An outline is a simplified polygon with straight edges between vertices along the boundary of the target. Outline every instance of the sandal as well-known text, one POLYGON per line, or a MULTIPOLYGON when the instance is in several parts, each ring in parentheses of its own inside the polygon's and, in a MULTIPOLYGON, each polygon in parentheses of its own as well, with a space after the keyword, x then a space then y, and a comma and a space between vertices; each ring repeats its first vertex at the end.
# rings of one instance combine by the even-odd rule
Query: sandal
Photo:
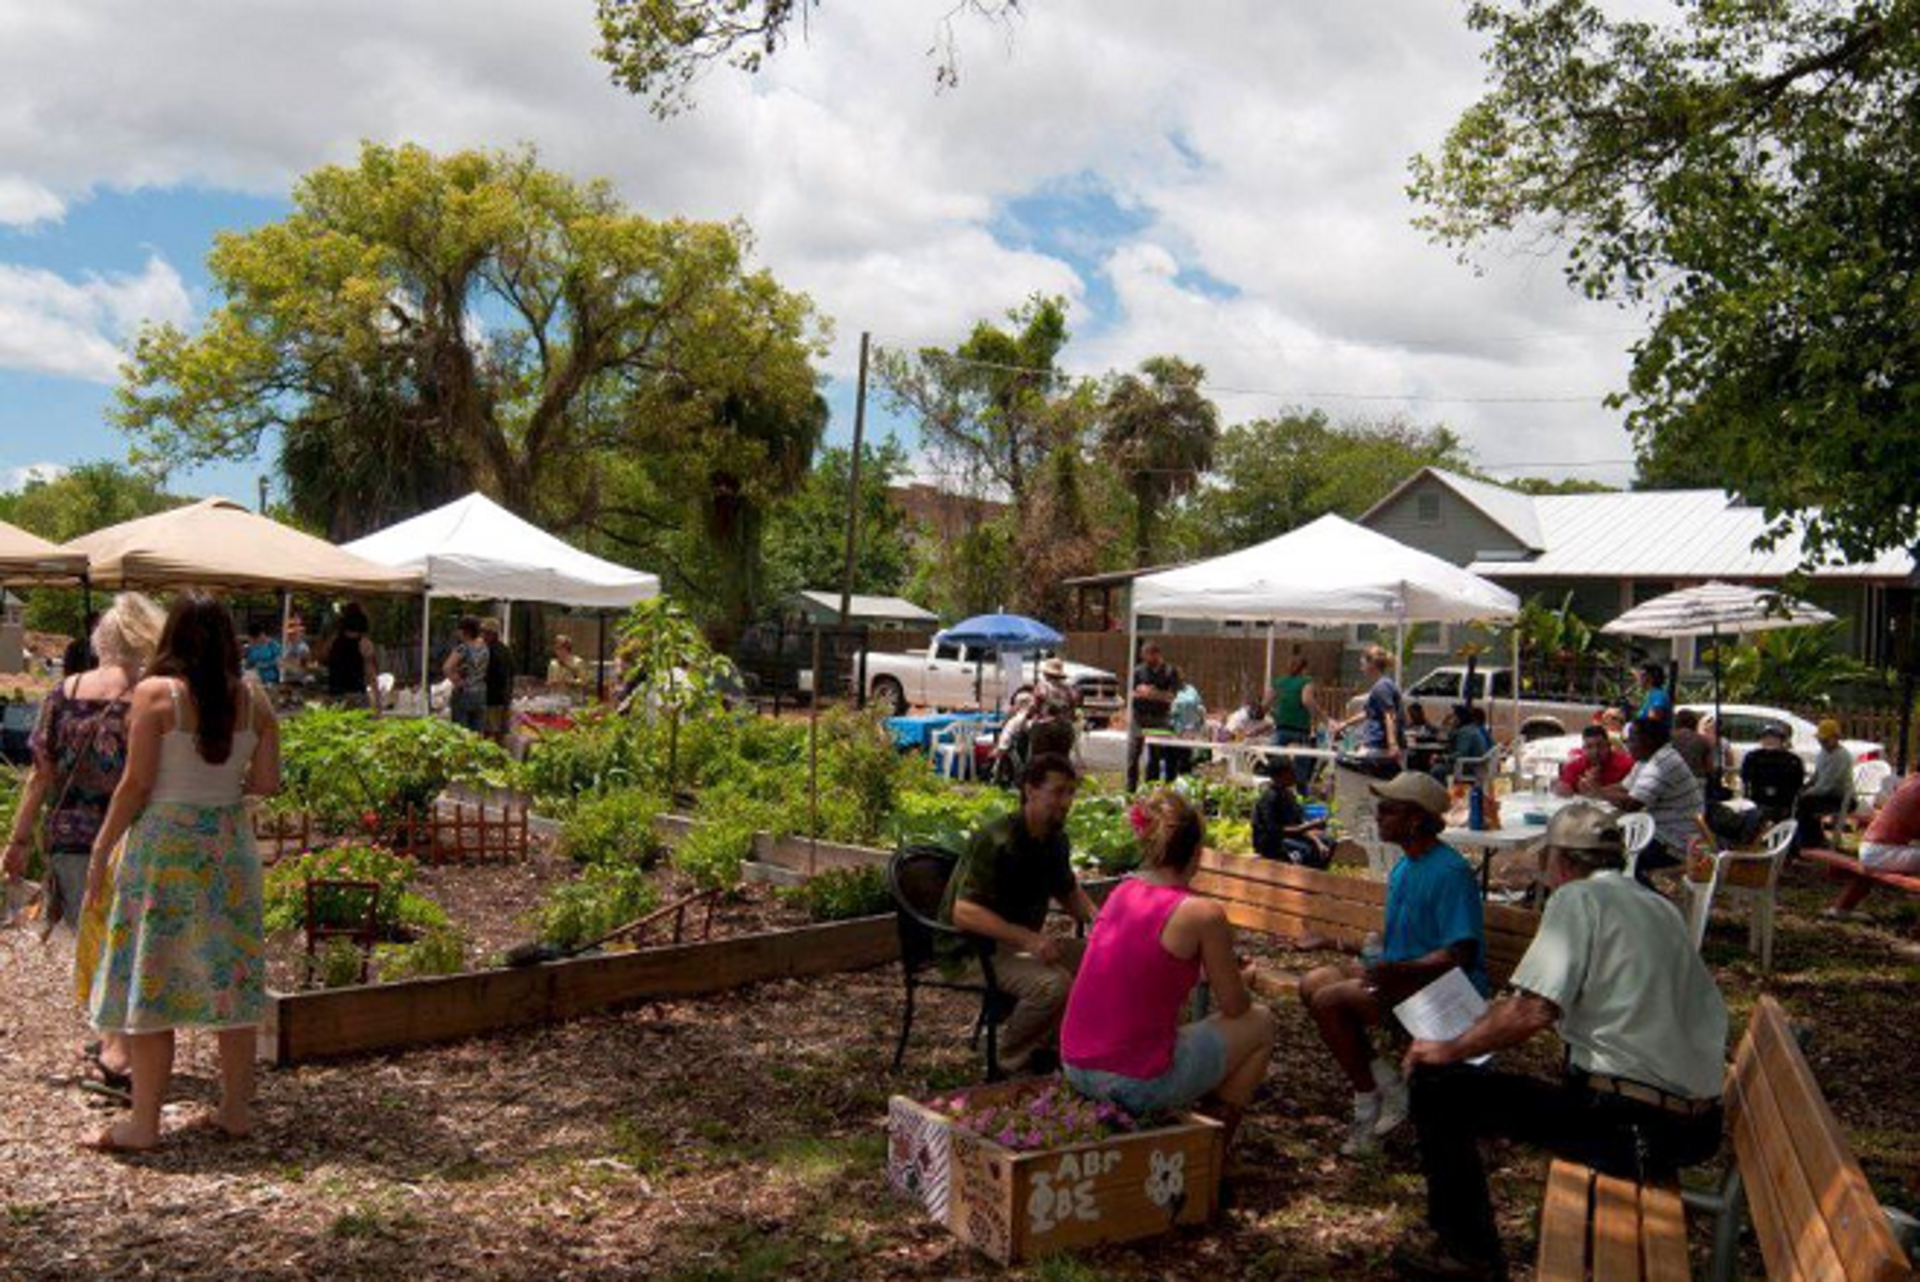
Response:
POLYGON ((77 1080, 77 1087, 83 1092, 119 1107, 131 1107, 131 1090, 117 1088, 103 1081, 88 1077, 84 1077, 77 1080))
POLYGON ((130 1093, 132 1088, 132 1078, 129 1072, 115 1070, 108 1067, 101 1056, 98 1043, 93 1043, 87 1054, 87 1064, 98 1076, 98 1081, 110 1090, 122 1093, 130 1093))

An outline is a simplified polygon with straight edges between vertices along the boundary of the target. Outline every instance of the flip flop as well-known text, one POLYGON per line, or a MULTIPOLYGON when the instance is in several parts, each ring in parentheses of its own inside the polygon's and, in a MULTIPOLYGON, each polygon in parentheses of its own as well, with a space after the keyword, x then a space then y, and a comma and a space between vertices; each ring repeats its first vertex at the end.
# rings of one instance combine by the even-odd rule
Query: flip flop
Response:
POLYGON ((116 1088, 104 1082, 90 1078, 80 1078, 77 1083, 78 1088, 83 1092, 122 1107, 131 1107, 131 1091, 116 1088))
POLYGON ((111 1090, 129 1094, 132 1087, 131 1073, 113 1070, 107 1067, 97 1050, 87 1055, 87 1063, 98 1075, 98 1081, 111 1090))

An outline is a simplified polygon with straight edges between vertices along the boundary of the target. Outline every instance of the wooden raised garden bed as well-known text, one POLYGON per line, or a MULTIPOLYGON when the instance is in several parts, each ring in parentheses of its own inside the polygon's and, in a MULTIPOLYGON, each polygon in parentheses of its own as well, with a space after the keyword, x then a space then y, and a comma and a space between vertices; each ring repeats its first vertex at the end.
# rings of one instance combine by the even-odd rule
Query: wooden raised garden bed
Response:
MULTIPOLYGON (((1018 1152, 956 1124, 954 1117, 909 1098, 896 1096, 890 1102, 887 1178, 896 1190, 912 1198, 959 1239, 1001 1263, 1010 1264, 1054 1252, 1155 1236, 1179 1225, 1205 1224, 1217 1213, 1223 1129, 1217 1121, 1187 1112, 1165 1126, 1054 1148, 1018 1152)), ((1019 1093, 1025 1084, 1008 1082, 964 1092, 969 1104, 987 1104, 1019 1093)))
POLYGON ((264 863, 347 840, 372 840, 426 865, 456 863, 524 860, 529 855, 531 818, 525 801, 499 804, 442 797, 423 813, 409 807, 399 818, 383 819, 369 831, 334 833, 315 823, 307 812, 254 815, 255 845, 264 863))
POLYGON ((898 958, 898 941, 893 917, 884 916, 624 953, 376 985, 272 995, 261 1052, 280 1066, 352 1054, 406 1049, 526 1025, 552 1022, 669 999, 707 995, 763 981, 871 968, 898 958))

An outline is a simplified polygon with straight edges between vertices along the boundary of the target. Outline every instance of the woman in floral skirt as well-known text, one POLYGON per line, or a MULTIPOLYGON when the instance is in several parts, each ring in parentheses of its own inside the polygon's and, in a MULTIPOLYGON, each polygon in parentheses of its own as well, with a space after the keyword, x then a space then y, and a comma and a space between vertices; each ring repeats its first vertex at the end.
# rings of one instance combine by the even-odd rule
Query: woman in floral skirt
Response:
POLYGON ((87 901, 105 906, 105 936, 91 970, 88 1003, 91 1022, 101 1033, 125 1033, 133 1077, 133 1115, 89 1138, 88 1146, 111 1151, 145 1150, 159 1142, 160 1112, 171 1074, 176 1029, 207 1028, 217 1030, 223 1094, 212 1124, 231 1137, 250 1131, 256 1028, 265 1013, 265 972, 260 867, 241 802, 244 795, 269 795, 279 788, 278 735, 271 708, 251 684, 242 682, 237 638, 226 608, 209 596, 190 592, 177 601, 167 620, 150 674, 133 690, 128 766, 94 844, 87 901))

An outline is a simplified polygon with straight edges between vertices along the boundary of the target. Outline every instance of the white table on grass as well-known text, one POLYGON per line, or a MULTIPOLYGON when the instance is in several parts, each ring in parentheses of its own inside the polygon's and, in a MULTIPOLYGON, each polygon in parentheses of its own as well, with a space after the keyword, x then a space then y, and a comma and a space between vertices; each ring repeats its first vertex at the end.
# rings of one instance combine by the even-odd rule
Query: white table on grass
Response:
POLYGON ((1449 827, 1441 833, 1441 840, 1457 849, 1476 852, 1481 858, 1480 875, 1483 897, 1488 890, 1492 860, 1496 855, 1530 849, 1543 843, 1547 830, 1547 822, 1560 808, 1582 798, 1556 796, 1550 793, 1515 792, 1499 799, 1502 823, 1498 828, 1473 829, 1465 826, 1449 827), (1543 819, 1529 820, 1528 814, 1544 815, 1543 819))

